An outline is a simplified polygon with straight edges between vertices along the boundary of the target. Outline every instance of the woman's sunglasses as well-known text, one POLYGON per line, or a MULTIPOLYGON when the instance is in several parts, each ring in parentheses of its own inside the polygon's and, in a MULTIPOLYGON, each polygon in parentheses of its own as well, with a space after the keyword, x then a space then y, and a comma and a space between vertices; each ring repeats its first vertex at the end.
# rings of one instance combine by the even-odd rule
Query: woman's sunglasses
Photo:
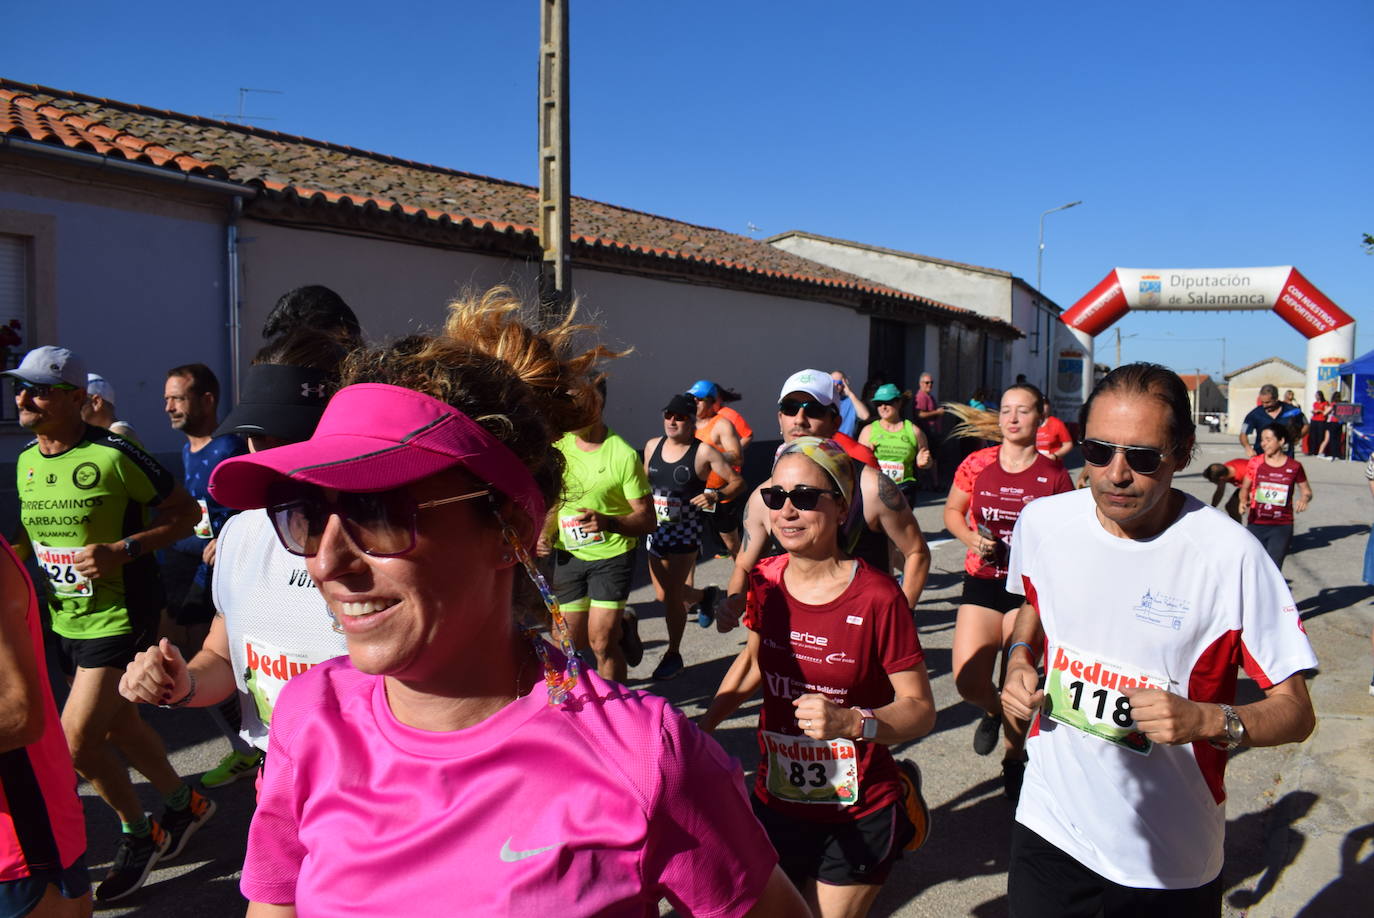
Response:
POLYGON ((327 522, 332 515, 338 515, 346 533, 358 549, 369 556, 394 557, 410 552, 416 544, 416 518, 419 511, 488 495, 491 491, 484 489, 446 498, 417 503, 403 488, 381 492, 339 492, 335 500, 327 500, 319 490, 305 491, 291 500, 269 506, 266 511, 284 548, 293 555, 309 558, 317 554, 327 522))
POLYGON ((1108 465, 1117 451, 1124 453, 1128 466, 1135 472, 1145 475, 1153 474, 1159 469, 1163 458, 1163 451, 1155 448, 1123 445, 1095 439, 1085 439, 1079 444, 1084 459, 1088 464, 1099 467, 1108 465))
POLYGON ((820 489, 804 487, 798 487, 786 492, 779 485, 762 489, 759 493, 766 507, 771 510, 781 510, 789 499, 798 511, 810 511, 815 509, 822 495, 841 496, 840 492, 832 489, 820 489))
POLYGON ((802 401, 787 398, 780 400, 778 408, 780 414, 786 417, 796 416, 799 412, 804 413, 807 418, 814 420, 821 420, 829 416, 831 408, 817 401, 810 400, 802 401))

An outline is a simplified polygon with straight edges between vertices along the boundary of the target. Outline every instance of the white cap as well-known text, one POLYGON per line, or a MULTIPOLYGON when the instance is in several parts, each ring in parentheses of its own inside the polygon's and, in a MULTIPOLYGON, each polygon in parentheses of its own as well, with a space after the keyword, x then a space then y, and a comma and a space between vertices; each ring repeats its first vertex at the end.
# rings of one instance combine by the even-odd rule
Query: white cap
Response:
POLYGON ((836 402, 835 383, 828 372, 812 369, 804 369, 791 375, 784 384, 779 396, 780 399, 793 392, 803 392, 813 396, 824 406, 834 406, 836 402))
POLYGON ((101 397, 105 403, 112 405, 116 403, 114 387, 100 375, 88 372, 86 389, 89 395, 101 397))
POLYGON ((30 384, 43 385, 68 385, 77 389, 84 388, 86 373, 84 364, 80 358, 68 348, 60 346, 41 346, 29 351, 17 368, 4 371, 1 375, 13 377, 30 384))

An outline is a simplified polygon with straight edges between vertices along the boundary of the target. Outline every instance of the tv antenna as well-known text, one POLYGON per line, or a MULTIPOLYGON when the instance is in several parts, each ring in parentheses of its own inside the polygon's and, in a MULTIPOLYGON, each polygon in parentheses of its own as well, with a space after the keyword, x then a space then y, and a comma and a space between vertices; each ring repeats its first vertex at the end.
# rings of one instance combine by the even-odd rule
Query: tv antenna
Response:
POLYGON ((278 90, 239 87, 238 114, 217 114, 212 117, 234 121, 241 123, 247 123, 248 121, 277 120, 275 117, 250 115, 245 114, 245 102, 247 93, 272 94, 286 94, 278 90))

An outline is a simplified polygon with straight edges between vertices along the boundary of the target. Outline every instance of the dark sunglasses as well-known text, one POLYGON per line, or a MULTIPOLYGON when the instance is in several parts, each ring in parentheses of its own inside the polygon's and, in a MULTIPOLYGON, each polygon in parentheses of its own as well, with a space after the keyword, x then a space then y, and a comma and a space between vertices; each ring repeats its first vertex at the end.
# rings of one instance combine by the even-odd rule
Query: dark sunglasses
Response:
POLYGON ((14 379, 16 392, 23 391, 35 398, 48 398, 53 391, 73 391, 76 387, 69 384, 39 384, 20 379, 14 379))
POLYGON ((418 511, 468 500, 490 494, 489 490, 483 489, 452 497, 417 503, 404 489, 379 492, 340 492, 335 500, 327 500, 318 489, 302 493, 293 499, 268 506, 267 511, 277 535, 284 548, 293 555, 310 558, 317 554, 328 519, 337 514, 348 537, 359 550, 368 555, 378 557, 393 557, 405 554, 415 548, 418 511))
POLYGON ((1099 467, 1108 465, 1117 451, 1124 453, 1128 466, 1135 472, 1148 476, 1158 470, 1163 460, 1163 451, 1155 448, 1123 445, 1095 439, 1086 439, 1080 442, 1080 448, 1084 459, 1088 464, 1099 467))
POLYGON ((808 511, 816 509, 822 495, 841 496, 840 492, 832 489, 820 489, 804 487, 797 487, 789 492, 776 485, 760 490, 760 495, 766 507, 771 510, 781 510, 789 499, 798 511, 808 511))
POLYGON ((830 407, 813 400, 801 401, 784 398, 779 403, 778 409, 780 414, 786 417, 796 416, 799 412, 804 413, 806 417, 815 420, 822 420, 830 414, 830 407))
POLYGON ((663 415, 664 420, 686 422, 690 420, 689 416, 665 411, 663 415))
POLYGON ((899 402, 896 400, 875 400, 871 403, 877 406, 896 406, 899 402))

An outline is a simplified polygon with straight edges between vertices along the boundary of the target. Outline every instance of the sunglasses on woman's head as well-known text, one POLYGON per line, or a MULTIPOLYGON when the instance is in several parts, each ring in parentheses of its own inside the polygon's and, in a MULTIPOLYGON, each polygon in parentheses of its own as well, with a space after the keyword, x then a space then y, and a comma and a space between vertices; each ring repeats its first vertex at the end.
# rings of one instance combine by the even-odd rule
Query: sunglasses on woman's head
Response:
POLYGON ((781 510, 789 499, 798 511, 810 511, 816 508, 822 495, 831 495, 838 498, 842 495, 834 489, 821 489, 806 487, 798 487, 788 492, 777 485, 760 490, 760 495, 766 507, 771 510, 781 510))
POLYGON ((317 555, 329 517, 337 514, 349 538, 360 551, 374 557, 393 557, 405 554, 415 548, 417 533, 417 515, 419 511, 488 495, 491 491, 484 489, 447 498, 418 502, 404 489, 375 492, 339 492, 333 500, 326 499, 321 490, 304 489, 292 499, 269 506, 267 512, 282 545, 291 554, 308 558, 317 555))
POLYGON ((830 414, 830 408, 818 401, 810 400, 802 401, 786 398, 781 400, 778 407, 779 413, 786 417, 796 416, 799 412, 804 413, 806 417, 815 420, 825 419, 830 414))
POLYGON ((1128 466, 1135 472, 1148 476, 1158 470, 1162 462, 1163 450, 1147 447, 1123 445, 1095 439, 1085 439, 1079 444, 1084 459, 1088 464, 1099 467, 1108 465, 1117 451, 1124 453, 1128 466))

